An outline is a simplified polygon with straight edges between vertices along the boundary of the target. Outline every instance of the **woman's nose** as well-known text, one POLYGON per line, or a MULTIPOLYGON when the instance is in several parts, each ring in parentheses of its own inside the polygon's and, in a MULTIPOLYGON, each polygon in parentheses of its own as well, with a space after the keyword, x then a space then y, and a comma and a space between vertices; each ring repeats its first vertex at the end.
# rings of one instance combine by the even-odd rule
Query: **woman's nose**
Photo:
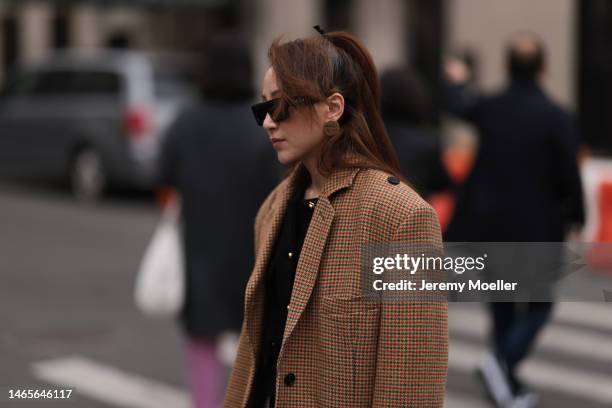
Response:
POLYGON ((273 129, 277 127, 277 125, 272 119, 270 115, 271 114, 267 114, 265 118, 263 123, 263 127, 268 130, 273 129))

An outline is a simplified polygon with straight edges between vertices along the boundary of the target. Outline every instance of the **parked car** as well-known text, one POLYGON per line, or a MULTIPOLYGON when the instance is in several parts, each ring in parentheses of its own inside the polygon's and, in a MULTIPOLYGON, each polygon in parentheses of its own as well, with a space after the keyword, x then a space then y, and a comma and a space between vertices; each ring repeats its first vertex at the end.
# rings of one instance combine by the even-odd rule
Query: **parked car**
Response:
POLYGON ((9 79, 0 94, 0 170, 15 174, 66 180, 76 197, 89 200, 99 198, 109 186, 127 186, 147 189, 153 186, 158 154, 165 132, 183 104, 195 96, 194 88, 180 76, 184 73, 168 62, 180 60, 169 58, 164 59, 138 52, 106 50, 89 53, 73 50, 57 52, 41 61, 18 70, 9 79))

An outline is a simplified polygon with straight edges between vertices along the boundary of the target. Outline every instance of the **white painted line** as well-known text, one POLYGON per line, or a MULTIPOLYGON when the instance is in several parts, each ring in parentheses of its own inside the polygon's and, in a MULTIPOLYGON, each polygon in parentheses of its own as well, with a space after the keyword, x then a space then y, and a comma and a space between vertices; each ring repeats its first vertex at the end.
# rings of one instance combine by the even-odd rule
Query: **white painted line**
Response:
POLYGON ((445 398, 444 408, 489 408, 492 406, 483 399, 479 399, 471 396, 465 395, 451 391, 447 391, 445 398))
MULTIPOLYGON (((528 382, 537 387, 561 392, 579 397, 586 400, 612 404, 612 376, 601 375, 582 370, 574 369, 565 366, 534 359, 525 361, 521 366, 520 374, 528 382)), ((479 348, 460 341, 451 341, 449 353, 449 367, 471 373, 473 373, 484 352, 479 348)))
POLYGON ((38 378, 49 383, 74 388, 74 392, 115 406, 134 408, 190 408, 190 399, 184 391, 166 384, 145 378, 138 375, 129 374, 118 369, 95 362, 88 359, 75 356, 39 362, 32 364, 34 375, 38 378))
MULTIPOLYGON (((575 324, 612 332, 612 303, 580 302, 557 302, 553 307, 553 323, 570 324, 575 324)), ((477 313, 484 313, 486 309, 487 305, 472 302, 468 303, 452 303, 448 306, 450 311, 459 310, 467 311, 477 313)))
POLYGON ((554 305, 553 311, 554 315, 554 320, 562 322, 586 325, 593 327, 612 331, 612 303, 577 302, 559 302, 554 305))
MULTIPOLYGON (((609 336, 599 334, 580 329, 563 327, 556 324, 546 326, 540 335, 536 344, 537 349, 553 350, 567 355, 571 355, 580 357, 606 361, 612 363, 612 334, 609 336)), ((488 332, 489 322, 488 317, 482 312, 455 309, 449 311, 449 329, 452 335, 454 333, 475 334, 485 339, 488 332)))

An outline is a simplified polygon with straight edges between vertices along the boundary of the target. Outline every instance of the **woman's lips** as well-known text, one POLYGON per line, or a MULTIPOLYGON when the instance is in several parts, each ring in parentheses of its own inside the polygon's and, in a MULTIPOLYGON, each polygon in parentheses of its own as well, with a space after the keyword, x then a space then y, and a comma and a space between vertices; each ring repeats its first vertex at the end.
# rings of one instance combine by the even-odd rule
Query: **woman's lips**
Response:
POLYGON ((271 140, 272 146, 276 149, 280 147, 285 141, 286 140, 282 139, 272 138, 271 140))

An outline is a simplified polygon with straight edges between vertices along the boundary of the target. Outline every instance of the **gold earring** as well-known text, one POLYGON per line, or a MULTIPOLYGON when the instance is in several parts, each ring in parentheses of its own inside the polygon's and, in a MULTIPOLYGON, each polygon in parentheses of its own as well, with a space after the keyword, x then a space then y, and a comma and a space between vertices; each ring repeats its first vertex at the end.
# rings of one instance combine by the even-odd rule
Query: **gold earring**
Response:
POLYGON ((326 121, 324 125, 324 132, 325 136, 330 137, 332 137, 338 134, 340 130, 340 126, 338 122, 336 121, 326 121))

